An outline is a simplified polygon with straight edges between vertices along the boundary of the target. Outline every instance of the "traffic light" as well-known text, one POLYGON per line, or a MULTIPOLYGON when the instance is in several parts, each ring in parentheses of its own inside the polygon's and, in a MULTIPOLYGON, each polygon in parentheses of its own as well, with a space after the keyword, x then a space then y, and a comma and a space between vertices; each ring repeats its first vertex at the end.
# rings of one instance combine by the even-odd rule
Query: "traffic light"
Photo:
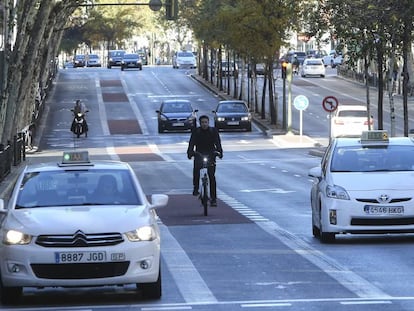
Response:
POLYGON ((165 2, 166 16, 167 20, 174 20, 177 18, 178 14, 178 0, 165 0, 165 2))
POLYGON ((282 79, 286 79, 287 77, 287 69, 288 63, 284 61, 282 64, 282 71, 281 73, 282 79))

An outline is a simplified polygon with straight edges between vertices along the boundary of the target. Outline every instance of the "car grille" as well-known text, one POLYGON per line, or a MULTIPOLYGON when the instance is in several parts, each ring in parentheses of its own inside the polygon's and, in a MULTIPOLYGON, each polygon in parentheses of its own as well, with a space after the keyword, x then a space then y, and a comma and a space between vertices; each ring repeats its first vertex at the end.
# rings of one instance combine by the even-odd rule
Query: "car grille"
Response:
MULTIPOLYGON (((392 199, 388 202, 386 203, 397 203, 409 201, 413 198, 394 198, 396 199, 392 199)), ((356 201, 366 203, 382 203, 377 199, 356 199, 356 201)))
POLYGON ((80 279, 103 278, 120 276, 125 274, 129 266, 128 260, 123 262, 116 262, 94 263, 61 264, 32 264, 31 266, 36 277, 46 279, 80 279))
POLYGON ((70 248, 106 246, 111 246, 119 244, 125 241, 120 233, 110 233, 90 234, 86 234, 81 231, 77 231, 77 232, 71 235, 40 235, 36 240, 36 244, 43 247, 49 247, 70 248))
POLYGON ((360 226, 383 226, 402 225, 413 225, 414 223, 414 219, 413 217, 409 217, 407 218, 352 218, 351 221, 351 225, 360 226))

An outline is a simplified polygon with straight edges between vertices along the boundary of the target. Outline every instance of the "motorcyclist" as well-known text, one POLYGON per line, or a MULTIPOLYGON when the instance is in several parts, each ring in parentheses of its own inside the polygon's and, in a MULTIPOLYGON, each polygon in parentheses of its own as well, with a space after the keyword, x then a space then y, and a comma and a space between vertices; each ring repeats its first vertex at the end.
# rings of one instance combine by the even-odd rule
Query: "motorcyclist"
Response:
MULTIPOLYGON (((188 160, 195 156, 194 147, 196 152, 210 156, 210 164, 208 168, 208 172, 210 183, 210 206, 217 206, 216 182, 215 175, 216 166, 214 153, 218 152, 221 159, 223 156, 223 152, 219 133, 217 129, 209 126, 209 116, 203 115, 199 117, 200 126, 192 131, 187 151, 188 160)), ((200 170, 202 166, 202 162, 199 156, 194 158, 193 177, 193 195, 195 196, 199 195, 200 170)))
POLYGON ((87 133, 88 131, 88 127, 85 116, 86 112, 88 111, 85 104, 79 99, 78 98, 75 102, 75 106, 70 110, 73 112, 74 116, 71 127, 71 131, 74 132, 75 130, 76 121, 80 121, 83 117, 83 124, 82 122, 83 128, 83 133, 87 133))

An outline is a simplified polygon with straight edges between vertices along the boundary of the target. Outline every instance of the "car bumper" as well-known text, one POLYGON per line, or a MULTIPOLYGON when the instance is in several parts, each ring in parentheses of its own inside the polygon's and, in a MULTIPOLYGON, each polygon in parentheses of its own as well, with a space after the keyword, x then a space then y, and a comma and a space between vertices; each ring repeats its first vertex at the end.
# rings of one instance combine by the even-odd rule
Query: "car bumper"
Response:
POLYGON ((196 65, 194 64, 181 63, 177 63, 176 67, 177 66, 179 68, 190 68, 188 69, 196 68, 196 65))
POLYGON ((414 205, 400 204, 387 204, 387 207, 392 207, 393 213, 388 213, 368 214, 366 209, 370 206, 383 206, 380 204, 371 204, 359 203, 354 201, 338 202, 343 200, 332 200, 328 207, 324 208, 322 216, 323 228, 324 232, 343 233, 358 233, 362 234, 387 233, 405 233, 414 232, 414 205))
POLYGON ((90 249, 46 248, 35 245, 4 246, 0 251, 2 285, 10 287, 38 287, 93 286, 155 282, 158 278, 160 257, 160 244, 157 240, 149 242, 125 242, 116 246, 90 249), (55 261, 55 252, 76 252, 79 251, 106 251, 107 261, 100 263, 76 263, 60 264, 55 261), (109 261, 114 256, 120 260, 109 261), (125 254, 124 256, 118 254, 125 254))
POLYGON ((215 123, 215 127, 219 129, 246 129, 251 128, 251 121, 246 121, 236 120, 238 121, 230 120, 227 120, 223 121, 216 121, 215 123))
POLYGON ((181 130, 189 130, 194 128, 195 126, 195 121, 193 122, 187 121, 173 120, 175 121, 161 122, 159 123, 160 127, 164 130, 176 131, 181 130))

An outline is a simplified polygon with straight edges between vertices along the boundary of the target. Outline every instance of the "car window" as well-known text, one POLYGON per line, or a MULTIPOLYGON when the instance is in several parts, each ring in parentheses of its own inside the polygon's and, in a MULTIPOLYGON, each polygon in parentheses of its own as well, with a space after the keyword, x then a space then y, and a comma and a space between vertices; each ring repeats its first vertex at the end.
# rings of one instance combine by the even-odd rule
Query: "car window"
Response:
POLYGON ((223 104, 218 106, 217 112, 230 112, 234 113, 241 112, 247 112, 247 109, 245 105, 243 104, 239 104, 236 103, 232 104, 223 104))
POLYGON ((167 103, 169 104, 164 104, 162 110, 164 113, 183 112, 191 112, 192 110, 191 106, 187 103, 167 103))
POLYGON ((336 149, 332 156, 331 167, 331 172, 363 172, 386 171, 410 171, 414 170, 414 148, 411 146, 405 146, 391 145, 384 147, 341 147, 336 149))
POLYGON ((122 57, 127 58, 133 58, 131 59, 135 58, 138 58, 138 55, 136 54, 126 54, 122 57))
POLYGON ((338 111, 338 117, 360 117, 367 118, 367 111, 361 110, 340 110, 342 111, 338 111))
POLYGON ((114 57, 119 57, 124 55, 126 53, 121 51, 116 51, 114 52, 110 52, 110 55, 114 57))
POLYGON ((194 57, 193 53, 189 52, 181 52, 176 54, 178 55, 176 56, 181 57, 194 57))
POLYGON ((323 63, 319 60, 307 60, 306 63, 306 65, 322 65, 323 63))
POLYGON ((91 59, 95 59, 99 58, 98 55, 94 54, 90 54, 89 57, 91 59))
POLYGON ((25 208, 51 206, 96 205, 112 205, 116 204, 129 205, 141 205, 142 201, 135 189, 130 173, 126 170, 83 170, 79 171, 58 171, 29 173, 24 176, 17 199, 17 204, 16 208, 25 208), (102 180, 104 176, 111 176, 115 183, 109 188, 103 188, 102 180))

